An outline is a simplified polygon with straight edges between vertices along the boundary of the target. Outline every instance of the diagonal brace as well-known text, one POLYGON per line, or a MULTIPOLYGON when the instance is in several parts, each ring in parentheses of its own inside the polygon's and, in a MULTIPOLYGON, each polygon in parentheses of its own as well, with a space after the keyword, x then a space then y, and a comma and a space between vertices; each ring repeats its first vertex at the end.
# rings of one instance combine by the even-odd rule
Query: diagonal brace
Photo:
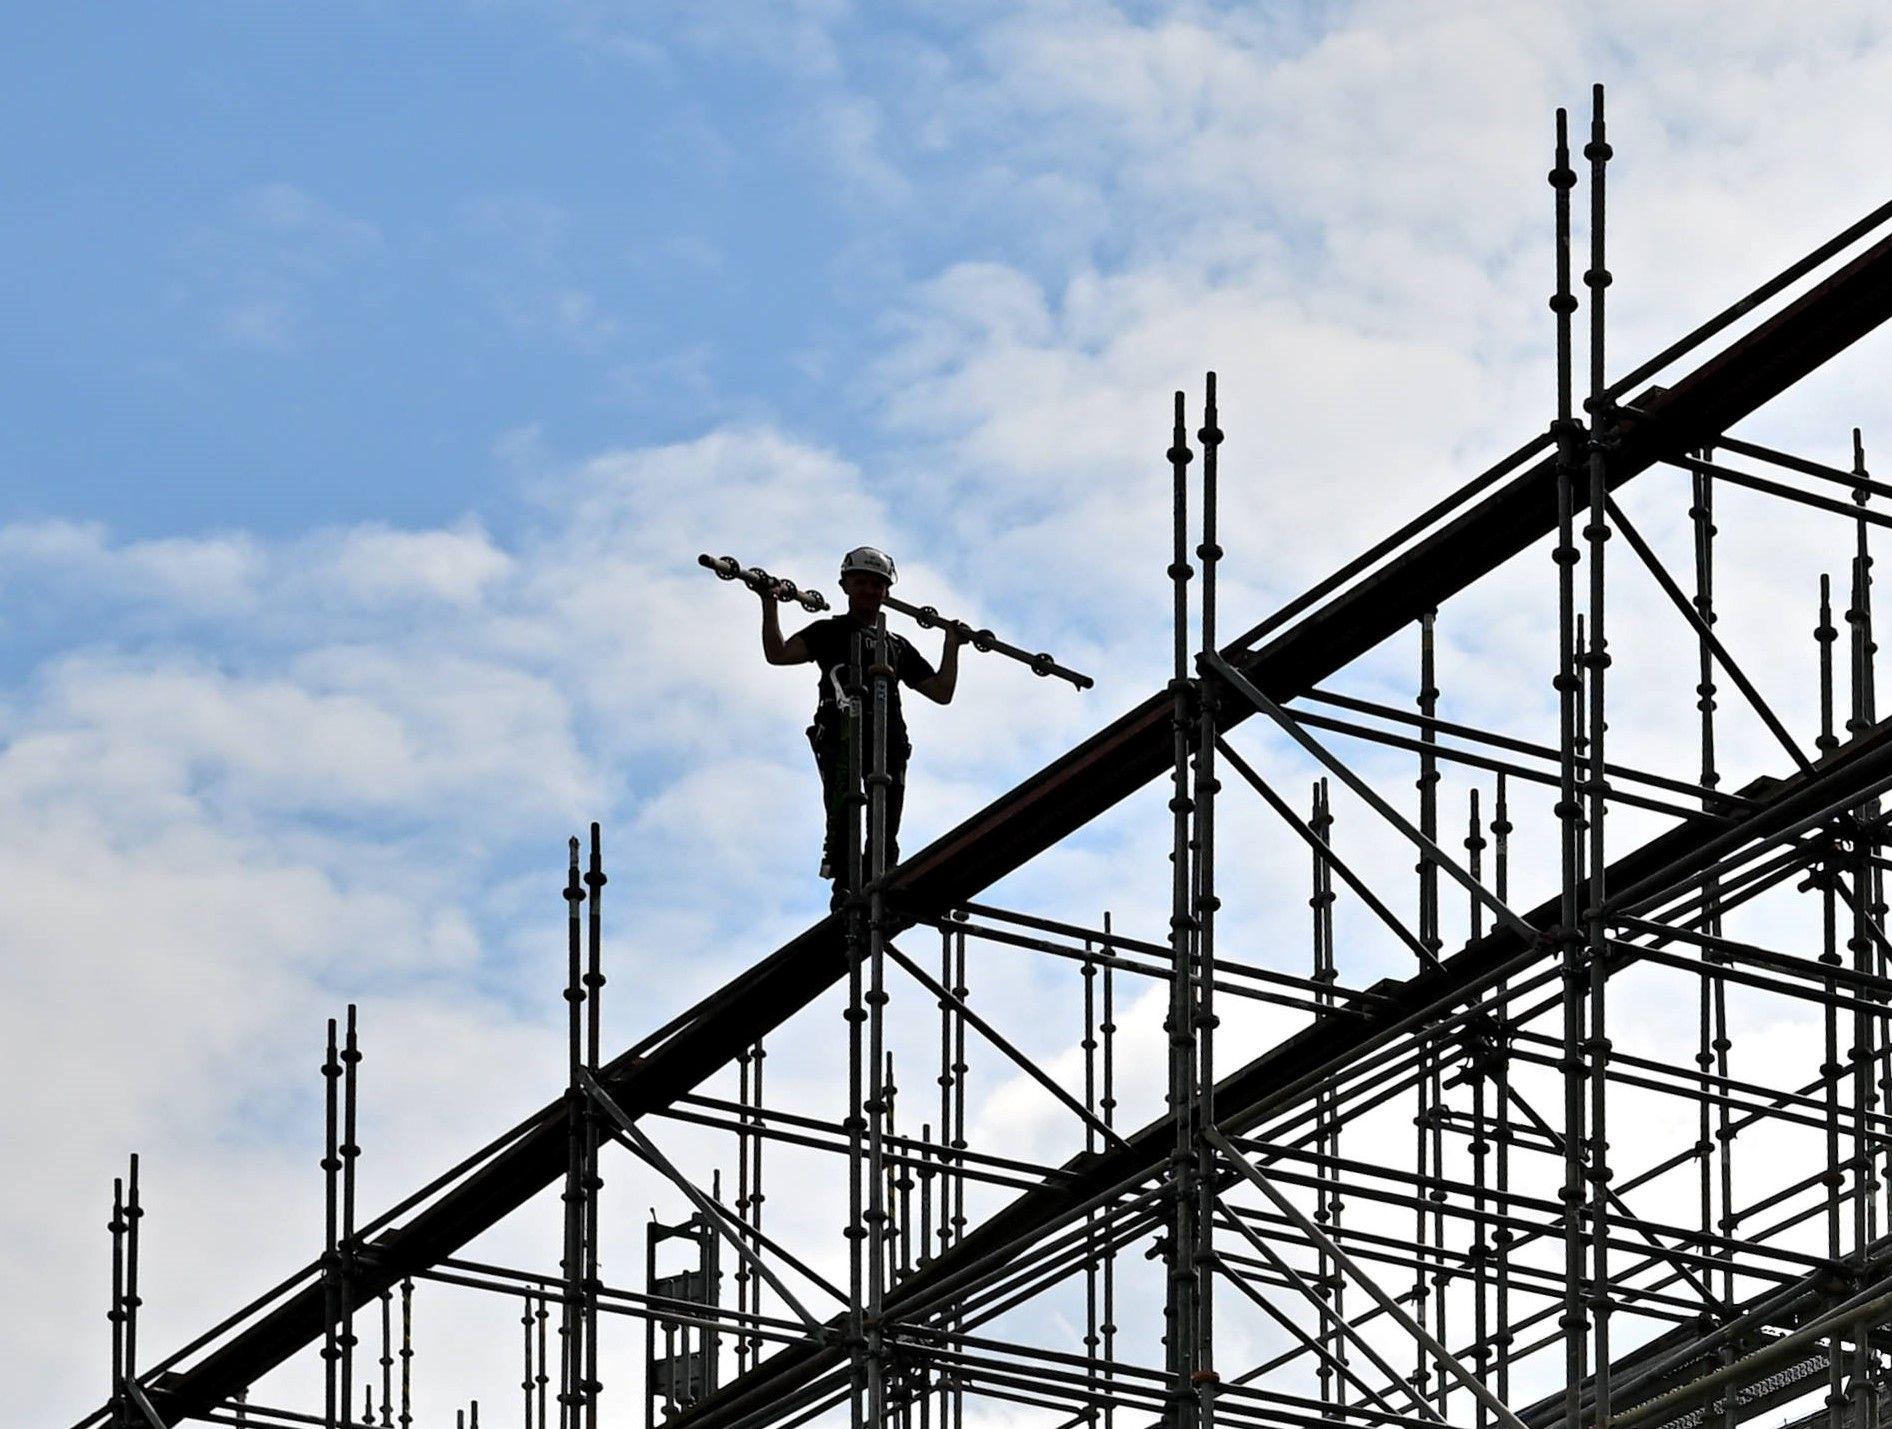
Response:
POLYGON ((1397 937, 1413 951, 1424 964, 1434 967, 1443 966, 1435 953, 1424 945, 1345 863, 1247 762, 1222 738, 1217 736, 1216 747, 1244 779, 1318 856, 1328 864, 1397 937))
MULTIPOLYGON (((1313 1353, 1322 1364, 1356 1387, 1365 1399, 1393 1415, 1400 1413, 1350 1367, 1336 1356, 1230 1266, 1219 1264, 1216 1268, 1228 1282, 1290 1334, 1305 1350, 1313 1353)), ((1434 1423, 1444 1423, 1424 1400, 1417 1400, 1427 1411, 1425 1418, 1434 1423)))
POLYGON ((1654 552, 1629 521, 1613 498, 1605 498, 1605 508, 1632 549, 1700 639, 1707 645, 1730 678, 1801 770, 1811 770, 1808 759, 1710 626, 1675 583, 1654 552))
POLYGON ((1204 1131, 1205 1138, 1222 1152, 1232 1170, 1264 1194, 1275 1206, 1362 1286, 1369 1296, 1411 1336, 1426 1348, 1442 1368, 1469 1390, 1508 1429, 1527 1429, 1521 1420, 1444 1346, 1421 1326, 1307 1215, 1275 1186, 1236 1145, 1212 1126, 1204 1131))
MULTIPOLYGON (((1416 1388, 1395 1369, 1348 1320, 1338 1314, 1285 1258, 1225 1206, 1227 1224, 1232 1225, 1254 1250, 1278 1272, 1315 1308, 1321 1318, 1330 1323, 1374 1365, 1412 1400, 1422 1416, 1443 1423, 1442 1417, 1416 1388)), ((1347 1366, 1335 1360, 1330 1353, 1284 1317, 1270 1303, 1242 1281, 1229 1277, 1259 1305, 1282 1322, 1298 1340, 1326 1361, 1331 1361, 1364 1395, 1389 1412, 1398 1413, 1388 1401, 1347 1366)))
POLYGON ((124 1385, 125 1393, 129 1397, 151 1429, 167 1429, 166 1423, 151 1404, 142 1387, 135 1379, 127 1379, 124 1385))
MULTIPOLYGON (((1700 1296, 1705 1307, 1725 1316, 1730 1308, 1704 1284, 1684 1261, 1670 1253, 1682 1248, 1665 1246, 1655 1232, 1633 1212, 1622 1195, 1606 1185, 1605 1194, 1622 1219, 1647 1241, 1658 1259, 1671 1267, 1675 1274, 1700 1296)), ((1523 1112, 1528 1123, 1544 1135, 1558 1156, 1565 1154, 1567 1142, 1563 1133, 1558 1132, 1514 1086, 1506 1086, 1508 1099, 1523 1112)), ((1562 1230, 1565 1218, 1561 1217, 1536 1232, 1519 1238, 1512 1243, 1513 1250, 1530 1240, 1562 1230)))
POLYGON ((1203 656, 1203 665, 1219 674, 1230 687, 1270 719, 1411 842, 1415 844, 1509 928, 1530 943, 1541 943, 1544 936, 1485 888, 1443 850, 1411 824, 1342 761, 1306 732, 1305 728, 1217 653, 1203 656))
MULTIPOLYGON (((673 1183, 719 1231, 739 1256, 777 1292, 817 1338, 827 1332, 735 1230, 733 1220, 719 1204, 701 1192, 656 1146, 598 1083, 588 1070, 579 1068, 583 1086, 594 1102, 614 1124, 619 1135, 649 1164, 673 1183)), ((821 1282, 832 1293, 839 1293, 821 1282)))
POLYGON ((889 941, 884 946, 885 952, 925 988, 973 1026, 999 1050, 1108 1142, 1119 1148, 1128 1145, 1121 1136, 1091 1113, 1069 1093, 957 997, 935 980, 889 941))

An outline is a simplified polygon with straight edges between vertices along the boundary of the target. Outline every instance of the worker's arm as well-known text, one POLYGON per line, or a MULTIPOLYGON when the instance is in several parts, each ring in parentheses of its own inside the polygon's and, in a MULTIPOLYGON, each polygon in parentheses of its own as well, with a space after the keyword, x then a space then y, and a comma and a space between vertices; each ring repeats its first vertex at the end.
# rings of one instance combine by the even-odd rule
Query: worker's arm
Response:
POLYGON ((915 686, 918 692, 941 705, 950 704, 956 687, 960 635, 950 626, 945 631, 941 659, 937 672, 915 686))
POLYGON ((800 634, 784 639, 780 630, 778 604, 771 592, 762 592, 762 643, 766 661, 772 665, 790 665, 807 662, 811 656, 800 634))

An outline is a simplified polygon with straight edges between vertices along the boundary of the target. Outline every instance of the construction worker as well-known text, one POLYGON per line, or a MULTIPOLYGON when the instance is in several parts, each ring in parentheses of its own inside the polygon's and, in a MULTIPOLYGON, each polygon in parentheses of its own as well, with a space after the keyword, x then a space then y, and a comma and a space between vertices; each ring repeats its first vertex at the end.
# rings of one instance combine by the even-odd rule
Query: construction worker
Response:
MULTIPOLYGON (((893 559, 876 548, 861 546, 848 552, 841 563, 840 585, 847 598, 847 611, 812 623, 784 641, 780 630, 776 599, 768 591, 761 592, 763 651, 771 665, 817 664, 818 702, 813 722, 807 730, 822 782, 827 821, 820 875, 836 881, 837 899, 847 846, 846 832, 848 747, 845 703, 855 634, 874 630, 885 597, 897 577, 893 559)), ((899 687, 903 684, 943 706, 952 702, 956 684, 960 636, 948 626, 937 671, 902 635, 887 632, 887 661, 895 673, 889 684, 887 745, 888 785, 886 804, 887 848, 885 866, 891 869, 898 861, 897 838, 904 800, 906 770, 911 748, 901 708, 899 687)), ((871 730, 863 728, 863 771, 871 765, 871 730)), ((873 856, 870 846, 864 866, 871 869, 873 856)))

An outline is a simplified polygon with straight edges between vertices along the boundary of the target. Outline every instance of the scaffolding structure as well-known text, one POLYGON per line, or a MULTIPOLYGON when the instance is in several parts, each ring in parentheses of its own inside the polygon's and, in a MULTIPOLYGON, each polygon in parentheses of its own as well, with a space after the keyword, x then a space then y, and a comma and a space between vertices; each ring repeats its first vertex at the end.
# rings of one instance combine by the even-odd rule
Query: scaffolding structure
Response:
POLYGON ((995 1407, 1048 1429, 1243 1426, 1727 1429, 1763 1414, 1831 1429, 1874 1429, 1892 1409, 1892 941, 1885 926, 1892 722, 1877 717, 1870 530, 1890 524, 1855 432, 1850 470, 1759 446, 1728 429, 1892 315, 1891 204, 1877 210, 1660 354, 1612 381, 1606 363, 1608 141, 1599 86, 1583 149, 1588 261, 1573 271, 1575 168, 1561 110, 1551 168, 1556 415, 1545 432, 1232 642, 1218 628, 1220 408, 1212 373, 1194 426, 1178 392, 1171 427, 1171 678, 1166 688, 912 858, 887 868, 890 682, 883 626, 857 637, 849 689, 853 788, 841 907, 721 990, 605 1060, 601 830, 568 850, 565 1093, 372 1222, 356 1214, 359 1036, 353 1008, 326 1039, 326 1246, 308 1266, 158 1364, 139 1366, 139 1166, 113 1190, 110 1399, 84 1425, 412 1425, 416 1287, 476 1290, 516 1305, 525 1429, 763 1429, 845 1418, 856 1429, 957 1429, 995 1407), (1842 606, 1822 579, 1817 606, 1818 735, 1796 737, 1718 631, 1717 497, 1730 488, 1820 513, 1844 533, 1842 606), (1536 742, 1441 716, 1439 607, 1548 541, 1556 736, 1536 742), (1156 938, 982 902, 982 891, 1148 783, 1168 781, 1168 929, 1156 938), (1695 741, 1664 768, 1621 758, 1612 649, 1625 567, 1642 568, 1689 642, 1695 741), (1221 925, 1234 801, 1265 809, 1298 850, 1308 940, 1293 952, 1221 925), (1034 1058, 974 986, 982 947, 1068 967, 1073 1058, 1034 1058), (765 1039, 830 992, 839 995, 846 1039, 826 1116, 765 1097, 765 1039), (623 1149, 672 1188, 676 1212, 649 1224, 641 1289, 601 1276, 605 1151, 623 1149), (1072 1141, 1065 1159, 976 1144, 968 1091, 975 1052, 1036 1097, 1072 1141), (470 1240, 556 1185, 563 1233, 556 1272, 465 1259, 470 1240), (1678 576, 1617 500, 1624 484, 1659 466, 1686 477, 1690 570, 1678 576), (1816 1009, 1818 1066, 1791 1086, 1737 1048, 1758 1006, 1816 1009), (1132 1122, 1122 1014, 1137 986, 1163 989, 1161 1104, 1132 1122), (1417 633, 1417 693, 1410 710, 1324 684, 1403 630, 1417 633), (842 1244, 796 1244, 779 1207, 814 1190, 780 1168, 791 1153, 836 1167, 842 1244), (325 1389, 321 1415, 257 1402, 250 1386, 318 1343, 325 1389), (1779 774, 1724 788, 1729 705, 1781 745, 1779 774), (651 1122, 727 1137, 735 1196, 667 1154, 651 1122), (1414 859, 1415 883, 1394 893, 1347 846, 1355 818, 1414 859), (1303 803, 1232 737, 1255 716, 1271 745, 1318 771, 1303 803), (1687 1046, 1630 1038, 1649 986, 1685 1000, 1687 1046), (1339 747, 1412 761, 1416 809, 1339 747), (611 1360, 600 1326, 620 1316, 644 1323, 642 1367, 611 1360), (1367 986, 1347 980, 1369 932, 1404 964, 1367 986), (1546 851, 1553 893, 1519 909, 1524 847, 1546 851), (1463 813, 1444 807, 1445 768, 1472 771, 1463 813), (932 1092, 902 1089, 922 1032, 932 1092), (1260 1015, 1284 1030, 1259 1048, 1245 1032, 1260 1015), (733 1071, 734 1098, 703 1090, 733 1071))

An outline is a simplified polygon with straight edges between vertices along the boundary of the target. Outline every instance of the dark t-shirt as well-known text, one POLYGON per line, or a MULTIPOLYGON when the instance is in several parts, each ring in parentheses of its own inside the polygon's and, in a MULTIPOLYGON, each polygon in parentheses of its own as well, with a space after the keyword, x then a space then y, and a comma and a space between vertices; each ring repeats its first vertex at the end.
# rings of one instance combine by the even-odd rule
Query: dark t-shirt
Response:
MULTIPOLYGON (((836 706, 836 687, 846 688, 852 654, 852 640, 855 632, 868 630, 847 613, 816 621, 797 633, 817 665, 819 685, 817 721, 834 716, 828 712, 836 706)), ((889 661, 896 673, 889 690, 889 733, 902 740, 906 735, 899 690, 901 683, 914 688, 937 672, 907 639, 891 631, 887 635, 889 661)))

